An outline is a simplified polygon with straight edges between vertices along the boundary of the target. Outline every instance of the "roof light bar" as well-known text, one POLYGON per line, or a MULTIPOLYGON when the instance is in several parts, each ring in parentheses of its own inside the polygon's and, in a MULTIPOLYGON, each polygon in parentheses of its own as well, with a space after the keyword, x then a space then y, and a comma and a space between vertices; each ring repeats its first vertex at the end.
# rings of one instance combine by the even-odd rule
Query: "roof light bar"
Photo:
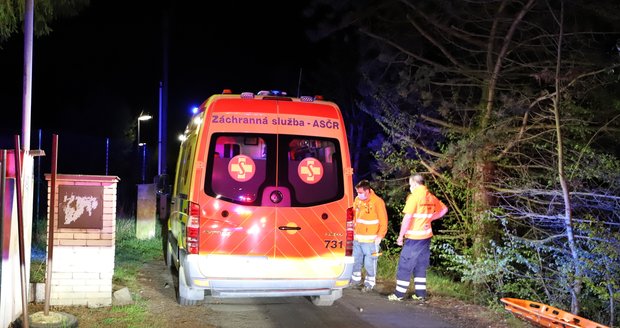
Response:
POLYGON ((252 99, 254 98, 254 94, 251 92, 242 92, 240 96, 242 100, 243 99, 252 99))
POLYGON ((257 93, 258 96, 287 96, 287 93, 283 91, 277 90, 262 90, 257 93))

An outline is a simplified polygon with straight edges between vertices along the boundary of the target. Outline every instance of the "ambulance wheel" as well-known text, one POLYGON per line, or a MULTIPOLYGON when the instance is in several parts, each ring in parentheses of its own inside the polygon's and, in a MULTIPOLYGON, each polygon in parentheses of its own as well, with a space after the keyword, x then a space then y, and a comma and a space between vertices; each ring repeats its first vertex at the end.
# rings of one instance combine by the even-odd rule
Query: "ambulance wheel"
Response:
POLYGON ((176 294, 177 300, 180 305, 187 306, 197 305, 204 300, 204 290, 200 289, 192 288, 186 283, 186 279, 183 266, 180 266, 177 272, 176 277, 176 294))
POLYGON ((332 290, 330 294, 326 295, 312 296, 310 298, 313 304, 317 306, 332 306, 334 302, 338 299, 342 297, 342 289, 334 289, 336 290, 332 290))

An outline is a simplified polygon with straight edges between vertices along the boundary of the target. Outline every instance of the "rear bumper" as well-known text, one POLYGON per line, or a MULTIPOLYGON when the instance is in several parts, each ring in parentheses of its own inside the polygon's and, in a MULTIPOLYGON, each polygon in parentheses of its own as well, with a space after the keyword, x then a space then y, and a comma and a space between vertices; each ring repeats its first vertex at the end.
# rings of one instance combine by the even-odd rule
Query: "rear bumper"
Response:
POLYGON ((303 296, 314 296, 327 295, 331 294, 334 289, 341 289, 342 287, 336 288, 332 280, 323 281, 293 280, 295 281, 285 280, 210 280, 207 289, 211 292, 211 296, 224 298, 245 297, 280 297, 303 296))
MULTIPOLYGON (((266 270, 267 263, 253 263, 253 269, 242 267, 237 269, 233 266, 225 266, 230 269, 230 274, 214 276, 203 275, 205 263, 209 261, 203 255, 187 255, 181 257, 181 263, 183 267, 187 284, 192 288, 203 289, 210 292, 213 297, 277 297, 300 296, 316 296, 333 294, 334 290, 340 290, 348 286, 353 268, 353 259, 348 257, 339 262, 342 269, 336 277, 331 278, 283 277, 272 278, 258 277, 266 270)), ((240 259, 245 262, 245 256, 240 259)))

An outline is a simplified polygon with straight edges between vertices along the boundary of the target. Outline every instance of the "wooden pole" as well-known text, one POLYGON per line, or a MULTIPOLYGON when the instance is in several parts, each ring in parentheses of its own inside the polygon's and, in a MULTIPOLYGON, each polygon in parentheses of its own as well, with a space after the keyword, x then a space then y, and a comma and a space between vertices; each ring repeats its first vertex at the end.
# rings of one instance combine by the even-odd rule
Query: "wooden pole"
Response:
POLYGON ((53 253, 54 233, 55 212, 56 204, 56 181, 58 150, 58 135, 53 134, 52 147, 51 179, 49 214, 47 258, 46 269, 46 281, 45 296, 44 315, 49 316, 49 309, 51 293, 53 253))

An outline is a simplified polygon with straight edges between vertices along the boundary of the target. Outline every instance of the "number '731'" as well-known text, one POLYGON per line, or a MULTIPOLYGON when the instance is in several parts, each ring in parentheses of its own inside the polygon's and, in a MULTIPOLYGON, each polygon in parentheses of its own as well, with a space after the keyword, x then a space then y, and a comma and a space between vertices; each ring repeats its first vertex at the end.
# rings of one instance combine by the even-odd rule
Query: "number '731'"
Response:
POLYGON ((341 240, 324 240, 325 244, 325 248, 342 248, 343 246, 343 241, 341 240))

